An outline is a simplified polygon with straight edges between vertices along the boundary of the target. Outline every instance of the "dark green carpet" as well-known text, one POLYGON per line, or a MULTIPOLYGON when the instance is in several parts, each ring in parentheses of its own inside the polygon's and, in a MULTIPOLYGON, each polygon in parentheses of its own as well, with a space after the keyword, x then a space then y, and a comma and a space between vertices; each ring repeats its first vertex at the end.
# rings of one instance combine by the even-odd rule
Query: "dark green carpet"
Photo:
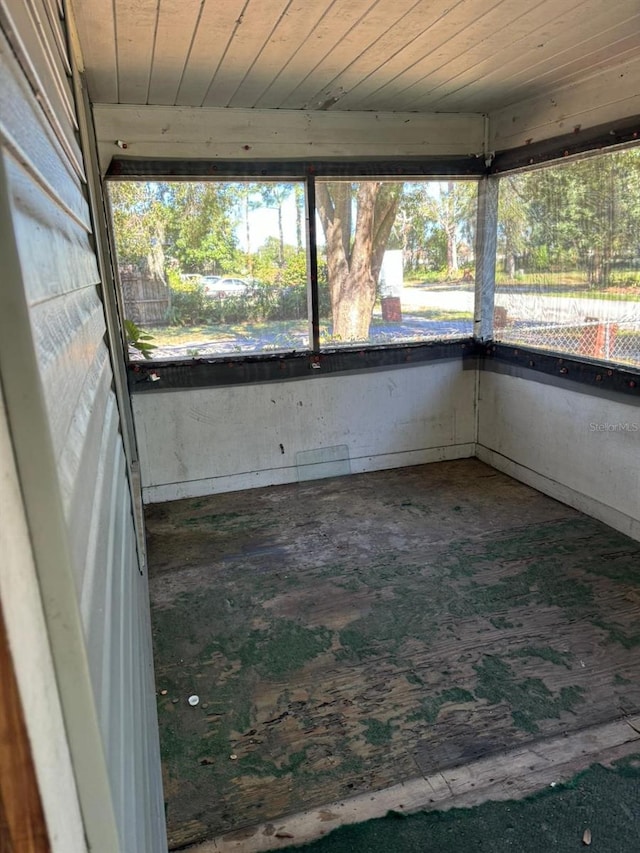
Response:
POLYGON ((408 817, 391 813, 385 818, 338 829, 323 839, 303 847, 288 847, 313 853, 430 853, 544 853, 554 851, 592 851, 596 853, 640 853, 640 755, 621 760, 610 770, 596 764, 569 783, 545 790, 521 801, 489 802, 471 809, 454 809, 447 812, 422 812, 408 817), (583 844, 583 834, 586 828, 591 829, 592 841, 588 847, 583 844))

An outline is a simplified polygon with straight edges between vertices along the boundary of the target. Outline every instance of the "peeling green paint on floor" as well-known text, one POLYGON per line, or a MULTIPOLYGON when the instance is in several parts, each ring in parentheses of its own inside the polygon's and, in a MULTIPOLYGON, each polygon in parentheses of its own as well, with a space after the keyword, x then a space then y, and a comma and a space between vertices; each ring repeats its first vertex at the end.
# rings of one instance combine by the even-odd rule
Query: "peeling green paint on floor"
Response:
POLYGON ((640 711, 640 670, 636 627, 640 614, 640 547, 620 534, 474 462, 401 470, 161 505, 148 510, 150 582, 159 717, 170 841, 176 847, 236 828, 392 784, 491 752, 640 711), (194 708, 186 700, 195 693, 200 701, 194 708))

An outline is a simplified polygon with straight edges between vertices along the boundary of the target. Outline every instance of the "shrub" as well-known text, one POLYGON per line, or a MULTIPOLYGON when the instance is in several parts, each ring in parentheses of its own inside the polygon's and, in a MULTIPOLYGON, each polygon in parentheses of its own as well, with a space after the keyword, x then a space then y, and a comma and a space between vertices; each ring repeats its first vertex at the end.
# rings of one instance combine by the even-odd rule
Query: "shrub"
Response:
POLYGON ((608 286, 627 287, 640 287, 640 271, 626 270, 628 271, 611 271, 608 277, 608 286))
POLYGON ((177 270, 168 270, 166 274, 167 282, 171 291, 171 305, 168 311, 167 322, 176 325, 194 325, 203 322, 207 315, 207 300, 202 283, 193 279, 183 280, 177 270))

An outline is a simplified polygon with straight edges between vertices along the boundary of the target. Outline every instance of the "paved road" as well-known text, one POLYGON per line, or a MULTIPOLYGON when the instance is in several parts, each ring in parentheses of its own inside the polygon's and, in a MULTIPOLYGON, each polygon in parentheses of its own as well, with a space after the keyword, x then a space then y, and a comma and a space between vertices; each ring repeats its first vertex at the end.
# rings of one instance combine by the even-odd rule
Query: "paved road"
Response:
MULTIPOLYGON (((496 296, 496 305, 506 307, 509 318, 525 321, 553 322, 559 324, 571 324, 580 325, 587 317, 610 322, 636 324, 640 327, 640 302, 619 300, 543 296, 529 293, 525 294, 515 293, 502 294, 498 292, 496 296)), ((412 299, 412 307, 431 308, 441 310, 474 311, 474 292, 448 291, 420 291, 421 300, 412 299)))

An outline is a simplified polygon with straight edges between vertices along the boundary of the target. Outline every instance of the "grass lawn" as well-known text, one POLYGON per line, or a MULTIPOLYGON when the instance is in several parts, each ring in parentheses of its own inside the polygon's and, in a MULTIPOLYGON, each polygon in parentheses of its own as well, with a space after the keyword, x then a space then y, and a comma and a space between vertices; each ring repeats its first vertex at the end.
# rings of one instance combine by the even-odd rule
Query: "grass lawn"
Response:
POLYGON ((293 320, 289 321, 236 322, 224 324, 206 325, 149 327, 144 330, 153 337, 153 343, 158 347, 193 345, 195 349, 200 344, 227 340, 231 337, 259 337, 264 334, 281 336, 285 335, 304 335, 308 333, 308 323, 304 320, 293 320))

